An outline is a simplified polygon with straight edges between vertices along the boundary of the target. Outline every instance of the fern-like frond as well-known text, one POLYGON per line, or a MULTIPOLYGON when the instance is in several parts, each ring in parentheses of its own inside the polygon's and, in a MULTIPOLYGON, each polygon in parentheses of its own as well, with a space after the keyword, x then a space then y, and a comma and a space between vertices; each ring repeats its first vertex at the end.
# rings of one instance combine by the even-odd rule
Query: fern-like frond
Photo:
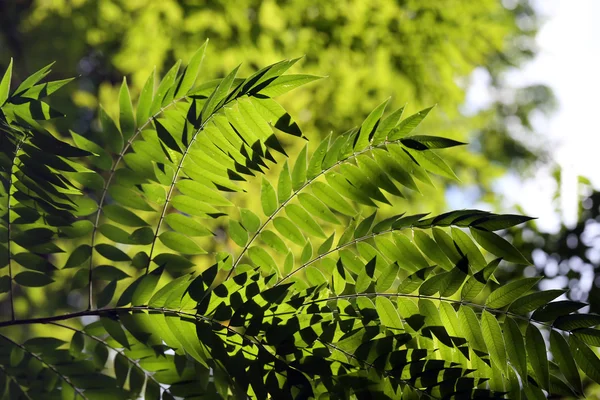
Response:
POLYGON ((501 231, 529 221, 529 217, 467 209, 435 215, 405 213, 408 190, 417 194, 441 179, 458 179, 441 155, 463 142, 414 132, 431 108, 402 119, 404 107, 384 116, 388 101, 375 108, 357 129, 324 138, 314 149, 306 144, 293 159, 287 158, 289 139, 306 138, 297 123, 273 97, 316 80, 317 76, 285 74, 298 60, 285 60, 263 68, 247 78, 239 78, 238 67, 221 79, 197 83, 206 44, 193 55, 186 69, 178 61, 155 87, 152 73, 134 105, 126 78, 119 89, 116 118, 99 109, 99 131, 71 133, 68 140, 52 130, 45 120, 59 115, 45 100, 70 80, 40 83, 51 71, 48 65, 12 89, 10 67, 0 82, 0 293, 9 299, 10 315, 0 323, 0 394, 7 398, 150 398, 432 398, 538 398, 546 395, 583 396, 582 373, 600 383, 600 360, 592 348, 600 345, 600 316, 579 311, 587 304, 563 299, 564 290, 537 291, 538 277, 501 281, 497 272, 507 264, 528 265, 530 260, 504 238, 501 231), (27 289, 34 287, 50 301, 63 295, 82 307, 42 317, 33 308, 26 316, 16 305, 32 300, 27 289), (53 327, 51 336, 36 327, 53 327))

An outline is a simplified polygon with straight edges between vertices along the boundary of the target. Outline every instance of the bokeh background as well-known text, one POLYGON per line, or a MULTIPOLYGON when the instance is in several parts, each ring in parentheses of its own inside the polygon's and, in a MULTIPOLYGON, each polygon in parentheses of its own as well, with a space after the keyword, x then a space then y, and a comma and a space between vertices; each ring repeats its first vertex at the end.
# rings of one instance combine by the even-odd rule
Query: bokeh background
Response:
MULTIPOLYGON (((600 0, 339 0, 333 1, 309 0, 0 0, 0 72, 14 57, 16 83, 43 66, 56 60, 50 80, 77 77, 52 103, 70 117, 55 122, 57 132, 74 131, 87 136, 100 129, 96 119, 100 103, 111 115, 117 113, 116 95, 123 76, 127 76, 134 99, 152 70, 162 73, 179 58, 185 62, 207 37, 210 41, 202 78, 218 78, 242 62, 241 75, 281 59, 304 56, 293 71, 329 76, 283 97, 284 106, 297 118, 307 136, 316 141, 334 131, 338 134, 361 123, 370 110, 389 97, 394 108, 407 104, 408 113, 438 104, 421 127, 420 133, 450 137, 470 143, 463 149, 446 153, 462 183, 439 182, 443 189, 410 199, 404 212, 442 211, 472 207, 505 212, 518 211, 539 218, 522 229, 506 232, 522 250, 533 255, 535 265, 522 270, 504 270, 505 275, 542 275, 541 288, 572 288, 569 298, 591 302, 591 311, 600 312, 600 197, 599 136, 597 125, 600 60, 600 0)), ((23 307, 59 308, 55 302, 33 297, 23 307)))

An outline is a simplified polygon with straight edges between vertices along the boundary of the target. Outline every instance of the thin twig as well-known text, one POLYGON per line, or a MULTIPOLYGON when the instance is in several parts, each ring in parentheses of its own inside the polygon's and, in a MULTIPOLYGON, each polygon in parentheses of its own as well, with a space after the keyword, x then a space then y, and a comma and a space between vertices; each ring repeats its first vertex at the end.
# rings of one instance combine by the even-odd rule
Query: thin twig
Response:
POLYGON ((58 371, 55 366, 47 362, 41 357, 28 349, 23 345, 16 342, 4 335, 0 334, 0 338, 1 338, 18 347, 35 358, 43 364, 45 365, 64 381, 70 386, 82 397, 87 400, 87 398, 82 390, 73 384, 69 378, 58 371))

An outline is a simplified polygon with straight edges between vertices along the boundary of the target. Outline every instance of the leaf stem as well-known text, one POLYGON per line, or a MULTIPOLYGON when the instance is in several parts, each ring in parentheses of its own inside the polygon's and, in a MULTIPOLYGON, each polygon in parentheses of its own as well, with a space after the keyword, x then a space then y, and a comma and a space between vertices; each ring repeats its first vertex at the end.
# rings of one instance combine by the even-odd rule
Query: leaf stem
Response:
POLYGON ((131 146, 133 142, 139 135, 145 127, 149 125, 153 120, 167 109, 186 98, 186 96, 180 97, 182 98, 175 99, 165 106, 160 108, 154 115, 150 116, 146 122, 136 129, 135 133, 130 137, 119 154, 111 167, 99 200, 92 232, 89 269, 88 274, 88 310, 92 310, 93 298, 93 285, 92 281, 93 275, 93 258, 95 241, 102 211, 106 198, 108 189, 115 175, 118 166, 123 159, 126 152, 131 146))
MULTIPOLYGON (((336 252, 354 244, 361 242, 374 237, 390 233, 395 231, 399 231, 407 228, 406 226, 401 228, 393 228, 379 232, 366 235, 352 240, 346 243, 339 245, 332 249, 306 262, 299 267, 293 270, 278 281, 275 285, 276 286, 280 284, 284 281, 288 279, 293 275, 313 263, 316 262, 330 254, 336 252)), ((409 226, 408 228, 413 228, 409 226)))
POLYGON ((66 325, 56 322, 51 322, 51 324, 66 329, 68 329, 75 332, 79 332, 91 339, 96 341, 102 344, 109 349, 114 351, 124 357, 130 364, 134 365, 144 372, 143 373, 148 377, 147 378, 153 381, 161 387, 166 390, 170 392, 170 387, 163 387, 157 379, 150 373, 143 368, 141 366, 138 361, 135 360, 126 355, 125 352, 118 349, 112 346, 105 341, 95 336, 90 334, 83 329, 79 329, 66 325))
POLYGON ((314 300, 303 305, 306 306, 317 303, 325 302, 333 300, 358 298, 359 297, 398 297, 433 300, 446 302, 454 304, 465 305, 487 311, 491 313, 510 316, 510 317, 523 320, 528 322, 532 322, 549 328, 557 329, 550 324, 517 314, 499 309, 490 308, 480 304, 460 300, 456 300, 443 297, 439 297, 423 295, 396 293, 382 293, 375 292, 371 293, 360 293, 334 296, 332 297, 314 300))
POLYGON ((8 378, 9 379, 14 382, 14 383, 25 397, 30 400, 34 400, 29 395, 26 390, 23 390, 23 389, 14 376, 10 375, 4 366, 0 364, 0 371, 2 371, 8 378))
POLYGON ((89 399, 85 395, 83 391, 73 384, 69 378, 58 371, 55 366, 47 362, 41 357, 28 349, 23 345, 16 342, 4 335, 0 334, 0 337, 10 343, 14 346, 18 347, 35 358, 50 369, 66 383, 70 386, 84 399, 89 399))
POLYGON ((198 136, 204 129, 210 120, 222 109, 231 102, 238 98, 234 97, 217 105, 207 118, 203 121, 193 135, 188 144, 185 148, 179 161, 165 199, 165 203, 162 209, 151 246, 148 259, 148 263, 146 267, 146 274, 148 274, 150 265, 156 242, 158 238, 160 229, 165 218, 168 207, 169 207, 172 195, 184 162, 193 144, 198 136))
POLYGON ((15 320, 14 302, 13 279, 11 247, 11 220, 10 216, 11 212, 11 193, 10 193, 12 186, 14 173, 13 170, 17 163, 18 159, 18 154, 26 138, 26 134, 23 132, 15 147, 15 152, 13 157, 8 181, 7 200, 7 257, 8 263, 10 303, 11 317, 11 321, 15 320))

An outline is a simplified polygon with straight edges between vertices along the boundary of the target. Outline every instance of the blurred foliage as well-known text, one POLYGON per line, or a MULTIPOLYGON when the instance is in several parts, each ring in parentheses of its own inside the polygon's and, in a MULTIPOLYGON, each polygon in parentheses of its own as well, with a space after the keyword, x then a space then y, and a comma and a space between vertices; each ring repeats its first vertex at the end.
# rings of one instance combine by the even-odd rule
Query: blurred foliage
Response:
POLYGON ((520 232, 514 232, 515 242, 518 247, 528 254, 533 253, 536 273, 544 276, 545 280, 541 282, 541 287, 564 288, 570 289, 569 296, 571 300, 589 302, 591 312, 600 312, 600 281, 597 277, 600 273, 600 248, 599 244, 600 232, 600 192, 590 189, 589 183, 579 182, 587 192, 580 203, 579 220, 574 226, 561 225, 559 231, 554 233, 537 232, 537 230, 524 230, 520 232))
MULTIPOLYGON (((78 82, 56 106, 72 117, 62 125, 83 134, 98 127, 94 123, 100 101, 115 116, 116 105, 110 103, 117 93, 121 75, 130 76, 132 95, 136 97, 149 73, 155 68, 161 73, 179 57, 186 61, 198 44, 208 37, 220 56, 206 62, 205 76, 220 76, 243 60, 240 73, 248 73, 264 62, 273 62, 291 55, 306 56, 299 67, 308 73, 329 75, 328 81, 281 100, 297 116, 306 133, 323 137, 335 128, 354 126, 385 97, 392 95, 392 108, 409 103, 409 113, 438 102, 438 107, 423 127, 423 133, 434 131, 457 140, 471 142, 477 154, 463 150, 456 152, 451 160, 463 184, 480 186, 482 199, 493 204, 489 183, 507 167, 522 170, 543 154, 543 149, 519 141, 525 132, 531 133, 531 116, 552 106, 552 95, 548 88, 538 86, 513 88, 505 82, 505 72, 520 65, 535 54, 534 39, 539 22, 529 0, 495 1, 446 0, 442 2, 431 0, 370 1, 354 0, 330 2, 311 0, 296 1, 252 0, 230 1, 166 0, 157 1, 127 0, 61 0, 51 1, 20 0, 0 3, 0 67, 6 67, 10 56, 15 57, 19 80, 60 53, 52 78, 57 79, 79 75, 78 82), (476 68, 482 69, 490 82, 491 103, 476 112, 461 112, 470 76, 476 68)), ((442 191, 427 193, 426 209, 445 210, 442 191)))

